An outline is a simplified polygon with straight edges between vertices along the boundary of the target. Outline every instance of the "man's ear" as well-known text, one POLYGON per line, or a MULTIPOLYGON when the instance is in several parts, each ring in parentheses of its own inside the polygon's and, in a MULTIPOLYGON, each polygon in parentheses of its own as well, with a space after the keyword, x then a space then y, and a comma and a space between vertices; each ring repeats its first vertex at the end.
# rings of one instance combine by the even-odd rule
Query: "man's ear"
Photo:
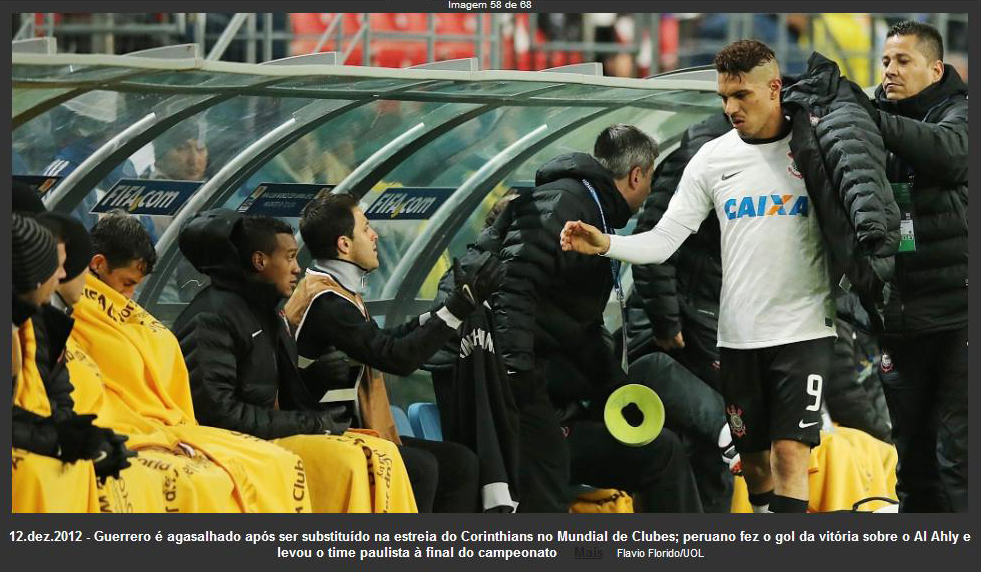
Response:
POLYGON ((102 272, 108 269, 108 261, 104 255, 100 253, 93 255, 90 261, 89 266, 89 270, 97 272, 102 272))
POLYGON ((252 263, 255 271, 260 272, 264 269, 266 262, 266 255, 260 251, 255 251, 252 255, 252 263))
POLYGON ((636 166, 631 169, 629 180, 631 186, 635 187, 639 186, 644 175, 643 169, 639 166, 636 166))
POLYGON ((782 79, 778 78, 775 78, 770 80, 771 99, 775 99, 779 96, 782 86, 782 79))
POLYGON ((336 246, 338 254, 342 254, 346 255, 350 253, 351 247, 351 239, 346 236, 342 235, 338 237, 336 246))
POLYGON ((933 82, 934 83, 942 79, 945 69, 944 63, 940 60, 936 60, 933 64, 932 68, 933 82))

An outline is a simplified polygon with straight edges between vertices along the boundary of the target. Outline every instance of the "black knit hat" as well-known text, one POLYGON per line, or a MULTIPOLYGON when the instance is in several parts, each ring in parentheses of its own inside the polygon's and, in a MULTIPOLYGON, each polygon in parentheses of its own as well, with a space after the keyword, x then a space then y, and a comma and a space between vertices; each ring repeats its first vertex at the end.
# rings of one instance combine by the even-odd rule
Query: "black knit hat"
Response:
POLYGON ((92 243, 88 232, 80 221, 63 213, 49 211, 38 215, 37 220, 65 243, 66 259, 63 265, 67 276, 60 281, 67 282, 75 278, 87 268, 93 255, 92 243))
POLYGON ((11 271, 14 293, 23 294, 35 289, 53 275, 58 270, 58 252, 55 240, 50 232, 34 220, 14 213, 12 217, 12 239, 11 248, 12 258, 11 271))

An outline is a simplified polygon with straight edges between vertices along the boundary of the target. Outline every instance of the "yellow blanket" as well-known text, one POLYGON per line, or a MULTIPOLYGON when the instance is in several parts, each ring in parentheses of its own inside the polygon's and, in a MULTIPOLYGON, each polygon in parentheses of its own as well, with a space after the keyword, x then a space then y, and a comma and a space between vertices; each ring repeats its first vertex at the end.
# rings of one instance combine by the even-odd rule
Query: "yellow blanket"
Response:
POLYGON ((59 513, 99 512, 100 503, 96 477, 91 462, 81 461, 71 464, 63 463, 59 460, 14 448, 12 452, 12 513, 29 513, 34 512, 59 513))
MULTIPOLYGON (((68 465, 56 459, 15 449, 12 452, 12 506, 14 512, 154 512, 163 509, 160 480, 140 467, 131 467, 121 472, 119 479, 109 479, 102 483, 97 479, 91 462, 81 461, 68 465)), ((28 321, 16 334, 22 351, 21 368, 13 403, 37 414, 46 416, 51 414, 50 403, 36 363, 36 341, 32 322, 28 321)))
MULTIPOLYGON (((237 506, 246 512, 310 512, 311 506, 305 485, 306 473, 299 457, 276 445, 219 429, 197 425, 194 416, 187 371, 176 339, 170 331, 137 304, 111 289, 94 276, 88 275, 82 300, 75 307, 75 325, 71 337, 74 349, 83 351, 98 366, 106 393, 112 393, 130 410, 162 432, 166 443, 175 445, 178 441, 191 447, 195 456, 202 454, 231 477, 237 506)), ((137 424, 137 420, 127 417, 124 423, 137 424)), ((134 448, 142 437, 143 431, 134 440, 134 448)), ((202 506, 202 510, 222 510, 217 507, 211 509, 202 506)))
MULTIPOLYGON (((833 432, 821 432, 821 445, 811 450, 809 470, 809 512, 824 512, 844 510, 851 510, 854 503, 863 499, 878 496, 897 499, 895 489, 896 481, 895 472, 898 457, 894 446, 882 442, 859 430, 837 426, 833 432)), ((731 512, 752 512, 748 499, 745 481, 740 477, 736 477, 731 512)), ((883 501, 871 501, 861 506, 859 510, 872 512, 888 504, 883 501)))
MULTIPOLYGON (((159 455, 186 446, 227 472, 234 484, 234 494, 242 510, 264 512, 309 511, 311 507, 318 512, 416 512, 416 507, 406 471, 395 446, 380 439, 360 435, 350 436, 300 435, 268 442, 249 435, 198 425, 194 419, 187 371, 175 336, 141 308, 110 289, 93 277, 89 277, 84 297, 75 310, 76 323, 69 348, 73 379, 77 371, 91 383, 76 383, 76 407, 102 411, 98 414, 111 420, 112 426, 131 434, 130 446, 141 451, 141 463, 149 447, 159 455), (274 461, 288 455, 289 463, 274 461), (81 394, 82 387, 92 390, 81 394)), ((180 510, 220 511, 226 509, 214 504, 225 495, 202 495, 202 487, 187 486, 178 493, 183 500, 196 502, 196 508, 181 506, 180 510)), ((199 464, 195 480, 200 480, 208 467, 199 464)), ((174 458, 168 458, 170 471, 178 471, 174 458)))
POLYGON ((395 444, 385 439, 364 434, 349 432, 341 436, 311 435, 299 435, 273 440, 276 444, 296 453, 304 460, 314 512, 384 513, 397 512, 418 512, 404 464, 395 444))
MULTIPOLYGON (((106 388, 97 364, 78 345, 74 339, 69 339, 66 349, 66 358, 74 390, 72 394, 76 412, 97 414, 97 423, 128 435, 127 447, 139 452, 139 456, 131 461, 132 467, 124 471, 124 475, 132 471, 146 473, 155 480, 154 496, 159 506, 145 512, 240 512, 244 510, 236 495, 230 475, 203 454, 181 446, 176 434, 158 421, 142 417, 128 408, 118 394, 106 388)), ((121 487, 111 479, 107 482, 117 485, 106 492, 110 506, 115 508, 114 512, 143 512, 130 499, 132 492, 124 483, 121 487)))

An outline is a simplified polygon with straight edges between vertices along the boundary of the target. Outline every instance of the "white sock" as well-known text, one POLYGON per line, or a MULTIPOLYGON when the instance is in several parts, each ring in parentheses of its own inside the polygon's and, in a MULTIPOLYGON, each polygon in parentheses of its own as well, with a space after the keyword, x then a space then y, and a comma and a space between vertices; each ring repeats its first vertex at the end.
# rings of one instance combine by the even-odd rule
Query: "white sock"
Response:
POLYGON ((732 443, 732 438, 729 425, 726 422, 722 427, 719 434, 718 441, 718 446, 723 449, 728 448, 732 443))

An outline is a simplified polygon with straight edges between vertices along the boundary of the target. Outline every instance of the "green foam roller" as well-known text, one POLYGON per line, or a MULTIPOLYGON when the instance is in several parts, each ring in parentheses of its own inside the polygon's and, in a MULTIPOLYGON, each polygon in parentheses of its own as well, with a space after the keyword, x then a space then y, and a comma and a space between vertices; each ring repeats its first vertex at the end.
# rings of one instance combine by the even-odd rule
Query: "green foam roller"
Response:
POLYGON ((626 445, 640 447, 651 443, 659 434, 663 428, 665 415, 663 403, 657 394, 651 388, 637 384, 629 384, 619 388, 611 394, 606 403, 604 411, 604 422, 611 435, 618 441, 626 445), (643 415, 643 419, 638 426, 633 426, 624 418, 623 409, 631 403, 635 404, 643 415))

